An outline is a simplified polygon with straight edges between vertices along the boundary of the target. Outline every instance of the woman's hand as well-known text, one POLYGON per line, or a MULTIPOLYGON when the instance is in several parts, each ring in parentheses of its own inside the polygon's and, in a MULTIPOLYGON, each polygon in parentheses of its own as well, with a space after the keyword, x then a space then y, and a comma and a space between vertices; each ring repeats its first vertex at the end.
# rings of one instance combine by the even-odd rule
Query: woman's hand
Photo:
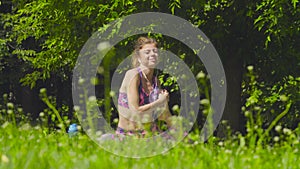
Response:
POLYGON ((169 94, 167 90, 163 90, 159 93, 158 100, 163 103, 165 102, 168 102, 169 100, 169 94))

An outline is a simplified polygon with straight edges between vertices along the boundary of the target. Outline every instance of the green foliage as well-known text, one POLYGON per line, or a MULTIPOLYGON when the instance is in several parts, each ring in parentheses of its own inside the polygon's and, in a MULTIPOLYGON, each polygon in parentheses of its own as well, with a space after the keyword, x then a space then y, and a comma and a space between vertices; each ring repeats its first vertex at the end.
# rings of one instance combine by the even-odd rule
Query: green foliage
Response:
POLYGON ((280 43, 284 43, 287 37, 294 34, 298 34, 299 30, 300 22, 294 19, 299 17, 299 8, 296 7, 300 5, 298 0, 292 0, 292 2, 289 0, 278 1, 268 0, 264 0, 258 3, 257 3, 255 11, 258 13, 254 22, 255 27, 260 31, 263 31, 266 36, 265 46, 267 47, 271 41, 272 37, 276 39, 280 43), (293 26, 289 25, 293 22, 293 26))
MULTIPOLYGON (((249 131, 247 139, 252 139, 253 145, 259 140, 268 142, 272 140, 269 136, 278 134, 272 129, 277 125, 283 126, 287 128, 295 128, 299 118, 299 55, 299 32, 300 25, 299 18, 299 0, 282 0, 278 1, 270 0, 255 1, 211 0, 207 1, 199 0, 195 1, 189 0, 184 2, 179 0, 159 1, 153 0, 149 1, 131 0, 99 1, 86 1, 80 0, 68 1, 46 0, 28 1, 13 1, 11 13, 1 14, 0 59, 1 84, 8 84, 10 91, 12 82, 17 83, 22 76, 20 82, 33 88, 42 80, 58 77, 62 80, 70 78, 78 53, 83 45, 93 32, 106 30, 108 23, 116 19, 133 13, 149 11, 156 11, 174 14, 188 20, 203 31, 211 40, 217 49, 223 62, 229 67, 230 73, 243 73, 242 69, 234 70, 231 66, 231 60, 241 60, 240 65, 255 64, 256 73, 251 72, 245 73, 245 78, 242 87, 242 93, 244 104, 243 111, 248 118, 247 127, 249 131)), ((167 41, 162 46, 176 54, 190 66, 191 70, 195 75, 205 68, 199 60, 187 47, 170 38, 157 35, 162 42, 167 41)), ((41 97, 49 107, 41 118, 42 124, 46 125, 50 121, 55 124, 44 128, 56 128, 59 123, 67 125, 66 114, 73 113, 70 107, 59 110, 56 105, 56 97, 41 97)), ((135 38, 131 37, 119 44, 121 50, 117 51, 110 58, 116 62, 112 63, 106 60, 105 67, 111 71, 129 52, 130 42, 135 38)), ((3 122, 7 120, 16 125, 23 117, 18 115, 16 109, 12 110, 3 103, 1 121, 3 122)), ((160 79, 163 85, 169 87, 171 92, 176 92, 180 89, 176 83, 176 77, 168 77, 161 74, 160 79)), ((111 72, 105 72, 105 105, 109 116, 111 112, 109 96, 108 80, 111 72)), ((200 73, 198 83, 202 85, 199 90, 204 96, 205 101, 209 100, 209 92, 207 80, 202 81, 200 73)), ((230 112, 235 116, 237 112, 230 112)))
POLYGON ((169 2, 169 6, 168 6, 171 11, 172 14, 175 14, 175 9, 177 8, 181 8, 181 4, 180 0, 172 0, 169 2))
POLYGON ((8 41, 14 42, 15 46, 12 52, 24 61, 30 63, 34 71, 26 75, 21 81, 25 85, 35 86, 37 80, 41 79, 45 80, 50 78, 52 73, 53 74, 59 75, 61 79, 66 79, 69 75, 73 68, 79 51, 84 43, 94 31, 105 24, 120 17, 128 14, 134 11, 136 7, 132 5, 135 1, 128 1, 98 2, 88 1, 90 2, 80 1, 44 1, 42 0, 38 1, 29 2, 23 5, 19 2, 14 9, 15 13, 2 15, 6 18, 5 27, 12 30, 7 33, 8 41), (25 45, 30 38, 34 39, 34 43, 29 45, 25 45), (27 48, 23 46, 28 46, 27 48))
POLYGON ((4 94, 3 97, 3 101, 0 105, 0 124, 9 123, 10 123, 15 127, 22 125, 25 123, 26 123, 29 121, 29 117, 25 115, 21 106, 13 103, 10 98, 9 94, 4 94))
POLYGON ((247 98, 243 107, 242 106, 242 110, 247 119, 247 125, 246 123, 247 133, 247 137, 252 141, 250 141, 253 147, 256 143, 260 145, 264 142, 267 143, 271 142, 269 135, 274 136, 274 128, 276 125, 283 126, 286 128, 297 128, 298 120, 300 115, 298 106, 300 101, 299 84, 299 78, 295 78, 290 76, 276 83, 271 86, 267 86, 263 81, 261 82, 257 80, 257 76, 253 70, 253 66, 248 66, 248 73, 246 74, 247 78, 243 83, 243 95, 247 98), (270 132, 273 131, 273 134, 270 132))

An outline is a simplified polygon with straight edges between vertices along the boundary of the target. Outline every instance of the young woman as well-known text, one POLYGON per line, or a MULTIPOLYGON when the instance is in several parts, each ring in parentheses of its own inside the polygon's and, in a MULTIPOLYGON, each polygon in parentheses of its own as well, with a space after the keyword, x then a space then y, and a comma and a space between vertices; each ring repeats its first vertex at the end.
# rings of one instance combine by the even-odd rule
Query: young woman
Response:
POLYGON ((169 127, 171 124, 171 114, 168 108, 169 93, 165 90, 161 90, 158 79, 154 74, 155 67, 158 63, 159 58, 157 46, 157 43, 154 39, 146 37, 140 37, 136 42, 132 57, 132 64, 133 68, 127 71, 119 90, 118 105, 119 118, 118 127, 116 133, 124 135, 138 135, 143 137, 148 134, 151 134, 157 130, 155 123, 156 119, 165 121, 169 127))

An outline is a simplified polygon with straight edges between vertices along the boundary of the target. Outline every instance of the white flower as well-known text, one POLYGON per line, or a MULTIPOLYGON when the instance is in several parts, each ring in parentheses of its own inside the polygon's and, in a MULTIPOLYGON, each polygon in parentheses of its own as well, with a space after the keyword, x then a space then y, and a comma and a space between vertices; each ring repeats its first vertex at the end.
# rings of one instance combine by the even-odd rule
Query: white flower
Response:
POLYGON ((80 106, 75 105, 74 108, 75 111, 79 111, 80 110, 80 106))
POLYGON ((13 110, 7 110, 8 115, 9 114, 13 114, 13 110))
POLYGON ((78 82, 81 86, 85 81, 85 79, 81 78, 79 78, 78 82))
POLYGON ((223 146, 224 144, 221 140, 218 144, 219 146, 223 146))
POLYGON ((250 65, 246 67, 248 68, 247 69, 250 71, 251 71, 255 68, 251 65, 250 65))
POLYGON ((284 134, 290 135, 291 134, 291 130, 287 128, 284 128, 283 131, 284 134))
POLYGON ((43 117, 45 115, 44 112, 40 112, 39 115, 41 117, 43 117))
POLYGON ((275 131, 280 132, 282 128, 280 125, 278 125, 275 127, 275 131))
POLYGON ((95 96, 91 96, 87 99, 91 102, 96 101, 96 97, 95 96))
POLYGON ((97 45, 97 49, 100 51, 108 49, 111 45, 110 44, 108 41, 103 41, 105 42, 101 42, 97 45))
POLYGON ((278 142, 280 138, 277 136, 276 136, 272 139, 276 142, 278 142))
POLYGON ((196 78, 201 79, 199 78, 204 78, 205 76, 205 75, 202 71, 198 73, 196 77, 196 78))
POLYGON ((8 104, 7 102, 7 107, 11 109, 14 107, 14 104, 10 102, 8 104))

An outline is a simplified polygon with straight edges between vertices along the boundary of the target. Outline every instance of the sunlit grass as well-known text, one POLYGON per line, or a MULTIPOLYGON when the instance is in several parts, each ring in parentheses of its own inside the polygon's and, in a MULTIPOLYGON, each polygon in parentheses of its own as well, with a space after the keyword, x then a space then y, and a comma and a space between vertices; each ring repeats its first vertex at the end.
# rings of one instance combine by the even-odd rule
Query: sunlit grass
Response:
MULTIPOLYGON (((148 158, 136 159, 117 156, 100 148, 97 144, 92 141, 84 134, 80 134, 74 137, 70 137, 64 133, 60 133, 44 134, 40 128, 34 128, 28 125, 17 128, 8 123, 0 127, 0 153, 1 159, 0 168, 85 168, 178 168, 243 168, 296 168, 300 168, 299 144, 293 144, 285 143, 280 145, 266 146, 262 148, 250 148, 245 144, 241 143, 240 139, 235 139, 220 141, 214 141, 207 143, 195 142, 191 144, 182 142, 172 149, 164 154, 148 158)), ((134 150, 135 145, 131 146, 134 150)))

